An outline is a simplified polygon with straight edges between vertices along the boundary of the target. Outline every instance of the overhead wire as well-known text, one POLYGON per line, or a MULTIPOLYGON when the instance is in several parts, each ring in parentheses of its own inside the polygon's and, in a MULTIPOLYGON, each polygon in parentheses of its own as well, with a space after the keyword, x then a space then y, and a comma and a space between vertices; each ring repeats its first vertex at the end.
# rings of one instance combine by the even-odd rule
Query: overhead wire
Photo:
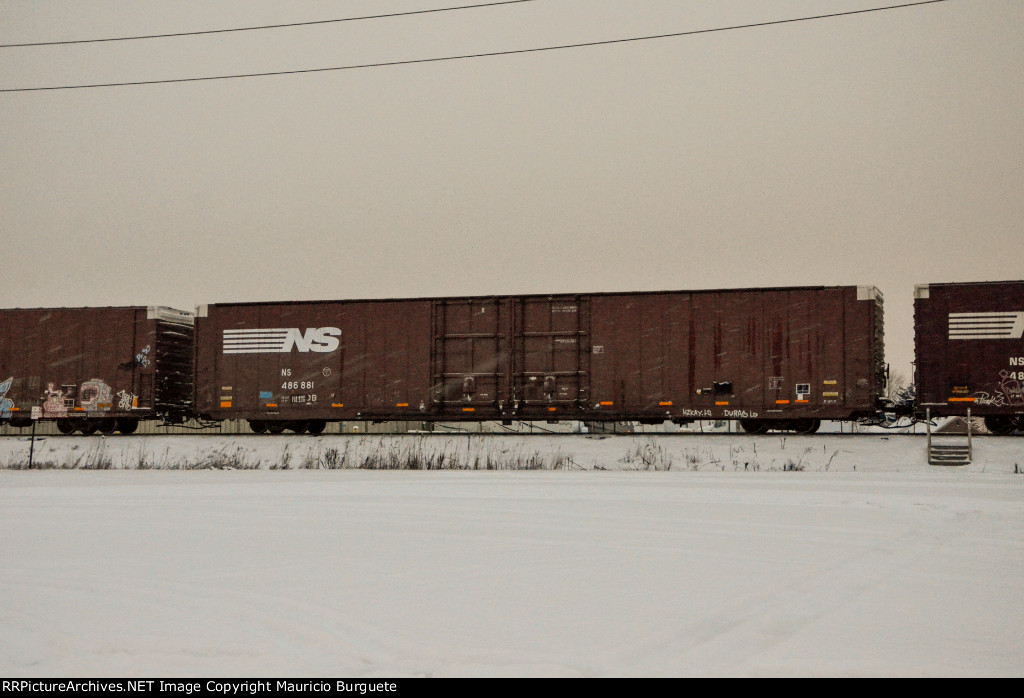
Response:
POLYGON ((495 1, 475 4, 371 15, 343 18, 231 28, 155 34, 87 39, 0 44, 0 48, 12 48, 37 47, 127 41, 182 37, 298 27, 378 19, 427 14, 531 2, 536 0, 495 0, 495 1))
POLYGON ((920 0, 915 2, 817 15, 728 26, 651 35, 550 46, 435 57, 347 65, 342 66, 182 78, 21 88, 2 88, 0 93, 47 91, 117 87, 196 82, 318 73, 432 63, 573 49, 688 36, 771 26, 841 17, 942 3, 948 0, 920 0))

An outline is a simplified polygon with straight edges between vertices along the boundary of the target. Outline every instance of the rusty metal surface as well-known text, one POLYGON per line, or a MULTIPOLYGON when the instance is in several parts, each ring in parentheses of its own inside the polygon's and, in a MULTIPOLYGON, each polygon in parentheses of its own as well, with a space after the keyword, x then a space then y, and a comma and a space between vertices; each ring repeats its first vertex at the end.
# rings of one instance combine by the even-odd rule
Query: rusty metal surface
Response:
POLYGON ((933 416, 965 415, 969 407, 975 416, 1000 415, 1011 416, 1024 414, 1024 281, 931 284, 919 287, 915 301, 915 343, 918 410, 922 416, 927 408, 933 416))
POLYGON ((643 293, 580 294, 210 305, 197 317, 197 411, 215 419, 298 420, 413 419, 447 420, 522 419, 632 420, 850 418, 873 413, 884 387, 880 296, 854 287, 643 293))
POLYGON ((120 418, 144 419, 169 413, 184 414, 191 408, 192 341, 189 313, 141 307, 108 307, 104 308, 15 309, 0 310, 0 418, 21 422, 31 418, 34 406, 40 419, 101 419, 120 418))

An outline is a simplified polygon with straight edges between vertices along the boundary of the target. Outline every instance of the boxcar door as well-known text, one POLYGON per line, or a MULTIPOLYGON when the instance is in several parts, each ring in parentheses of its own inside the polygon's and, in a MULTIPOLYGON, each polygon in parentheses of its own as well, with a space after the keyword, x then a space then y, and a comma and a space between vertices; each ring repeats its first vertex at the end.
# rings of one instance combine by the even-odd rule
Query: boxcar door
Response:
POLYGON ((517 298, 515 312, 515 348, 513 354, 515 380, 514 395, 520 413, 524 416, 558 418, 568 411, 575 412, 586 405, 590 354, 589 330, 590 318, 590 301, 578 296, 517 298))
POLYGON ((434 338, 433 362, 434 409, 467 417, 497 412, 507 404, 508 352, 508 304, 497 298, 470 299, 442 299, 433 302, 434 338))

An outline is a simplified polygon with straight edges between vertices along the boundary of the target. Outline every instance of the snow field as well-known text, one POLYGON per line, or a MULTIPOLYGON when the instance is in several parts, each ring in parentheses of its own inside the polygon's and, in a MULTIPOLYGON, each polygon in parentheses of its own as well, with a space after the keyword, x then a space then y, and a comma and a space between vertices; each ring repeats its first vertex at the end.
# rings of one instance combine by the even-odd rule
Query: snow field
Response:
MULTIPOLYGON (((925 466, 922 438, 732 437, 605 438, 530 437, 499 443, 492 437, 456 438, 447 448, 506 450, 544 458, 542 471, 298 469, 310 449, 344 448, 344 438, 156 438, 107 440, 111 471, 0 469, 0 674, 7 676, 549 676, 1022 675, 1024 667, 1024 475, 1014 474, 1020 439, 978 439, 975 464, 962 469, 925 466), (207 454, 236 450, 259 469, 219 470, 203 464, 207 454), (661 446, 671 470, 645 471, 643 455, 661 446), (161 470, 134 469, 139 452, 168 467, 161 470), (292 454, 290 470, 275 469, 285 448, 292 454)), ((42 449, 55 463, 93 447, 93 439, 48 439, 42 449)), ((348 446, 353 462, 395 445, 386 439, 364 437, 348 446)), ((11 464, 28 442, 3 439, 0 462, 11 464)))

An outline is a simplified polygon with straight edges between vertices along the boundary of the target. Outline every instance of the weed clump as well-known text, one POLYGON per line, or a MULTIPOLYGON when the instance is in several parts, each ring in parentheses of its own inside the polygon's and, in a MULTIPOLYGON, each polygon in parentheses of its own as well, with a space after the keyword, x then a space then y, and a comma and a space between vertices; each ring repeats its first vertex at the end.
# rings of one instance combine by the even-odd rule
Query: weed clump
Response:
POLYGON ((640 470, 669 471, 673 465, 673 458, 663 445, 649 438, 646 442, 640 443, 634 442, 632 446, 621 460, 627 465, 627 469, 640 470))
POLYGON ((255 458, 240 446, 225 446, 212 451, 192 464, 185 463, 183 467, 187 469, 249 470, 260 469, 261 461, 255 458))

